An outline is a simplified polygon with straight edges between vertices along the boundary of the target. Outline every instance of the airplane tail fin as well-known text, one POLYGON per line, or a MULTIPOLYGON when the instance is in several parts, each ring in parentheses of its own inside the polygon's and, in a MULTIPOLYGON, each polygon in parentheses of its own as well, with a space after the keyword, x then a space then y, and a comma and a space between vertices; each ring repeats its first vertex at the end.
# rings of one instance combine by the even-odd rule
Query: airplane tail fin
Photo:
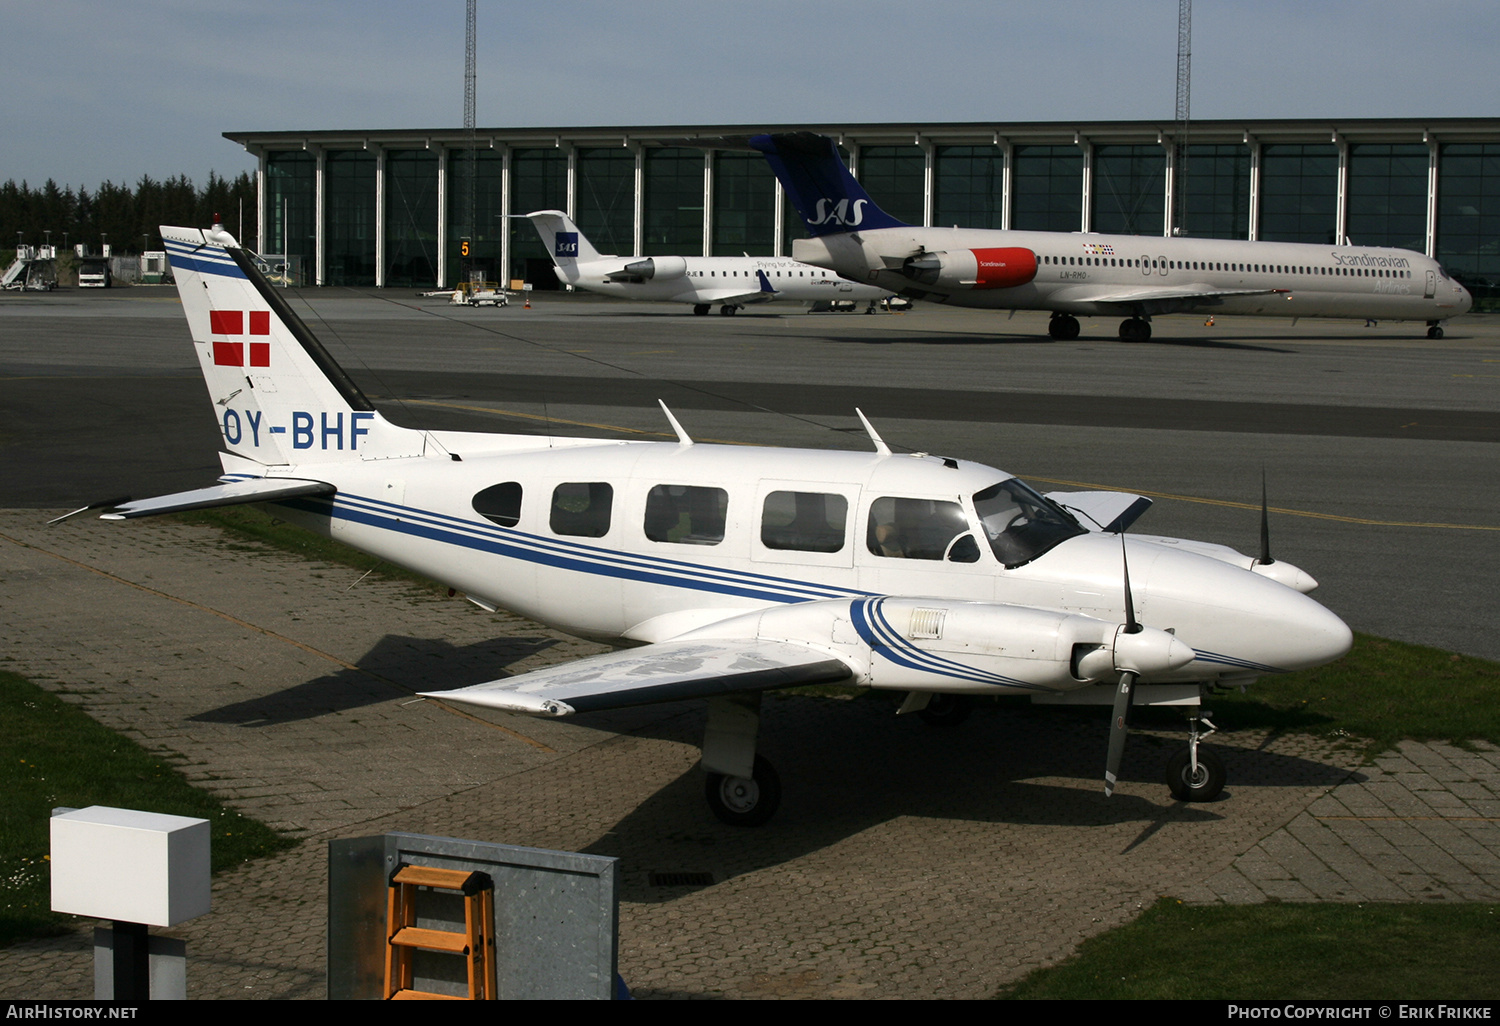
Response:
POLYGON ((578 279, 577 268, 579 263, 586 263, 602 258, 600 254, 565 212, 557 210, 542 210, 525 215, 534 225, 546 250, 552 258, 561 278, 569 283, 578 279))
POLYGON ((870 229, 907 226, 880 209, 848 170, 840 157, 834 139, 806 132, 787 134, 760 135, 750 138, 750 145, 764 155, 813 237, 870 229))
POLYGON ((267 281, 249 253, 217 223, 211 230, 162 226, 161 232, 226 451, 265 466, 315 463, 421 454, 424 433, 389 424, 267 281))

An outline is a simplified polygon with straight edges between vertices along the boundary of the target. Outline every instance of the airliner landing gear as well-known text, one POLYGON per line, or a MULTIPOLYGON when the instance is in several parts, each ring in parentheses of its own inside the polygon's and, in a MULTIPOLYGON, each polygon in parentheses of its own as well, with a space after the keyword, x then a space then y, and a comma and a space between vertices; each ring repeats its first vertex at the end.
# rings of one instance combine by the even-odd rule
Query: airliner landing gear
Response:
POLYGON ((1120 322, 1119 331, 1119 339, 1123 342, 1148 341, 1151 336, 1151 326, 1149 321, 1143 318, 1133 317, 1120 322))
POLYGON ((721 306, 719 312, 721 315, 732 316, 736 314, 739 308, 737 305, 727 303, 722 305, 721 306))
POLYGON ((693 307, 693 313, 700 316, 707 315, 710 310, 710 304, 695 304, 693 307))
POLYGON ((1048 333, 1052 339, 1061 341, 1077 339, 1081 329, 1078 321, 1074 316, 1063 314, 1054 314, 1049 322, 1048 333))
POLYGON ((1440 322, 1434 321, 1429 321, 1428 326, 1427 337, 1431 339, 1440 339, 1444 337, 1444 330, 1440 322))
POLYGON ((710 699, 702 749, 702 764, 707 774, 705 796, 710 809, 719 820, 733 826, 758 826, 766 822, 779 807, 781 796, 779 777, 769 761, 755 752, 760 714, 760 693, 749 693, 710 699))

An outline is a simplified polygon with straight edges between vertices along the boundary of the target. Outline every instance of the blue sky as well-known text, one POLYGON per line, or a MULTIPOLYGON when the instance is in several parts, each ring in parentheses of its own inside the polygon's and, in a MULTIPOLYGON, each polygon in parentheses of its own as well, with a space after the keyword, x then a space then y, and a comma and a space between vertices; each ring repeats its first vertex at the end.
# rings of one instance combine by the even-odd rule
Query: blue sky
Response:
MULTIPOLYGON (((478 122, 481 126, 922 121, 1167 119, 1174 115, 1177 0, 811 0, 746 3, 561 0, 521 3, 479 0, 478 122)), ((248 155, 220 135, 229 130, 450 127, 462 125, 464 0, 328 2, 153 0, 117 2, 0 0, 0 62, 7 83, 0 111, 0 178, 88 186, 184 173, 201 183, 210 168, 229 176, 254 167, 248 155)), ((1500 5, 1491 0, 1197 0, 1194 7, 1192 112, 1195 118, 1500 117, 1493 67, 1500 45, 1500 5)))

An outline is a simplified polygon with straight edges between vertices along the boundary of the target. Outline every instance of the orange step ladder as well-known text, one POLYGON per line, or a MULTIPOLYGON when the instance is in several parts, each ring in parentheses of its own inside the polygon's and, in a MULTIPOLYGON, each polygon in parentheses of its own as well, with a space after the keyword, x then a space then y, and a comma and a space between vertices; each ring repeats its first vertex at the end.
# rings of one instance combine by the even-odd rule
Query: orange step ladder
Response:
POLYGON ((494 1000, 493 884, 489 876, 477 871, 445 869, 402 864, 392 876, 389 888, 385 984, 386 1000, 438 999, 463 1000, 456 996, 415 990, 413 986, 413 956, 420 949, 465 957, 467 968, 469 1000, 494 1000), (416 927, 418 888, 460 892, 463 898, 465 925, 463 933, 416 927))

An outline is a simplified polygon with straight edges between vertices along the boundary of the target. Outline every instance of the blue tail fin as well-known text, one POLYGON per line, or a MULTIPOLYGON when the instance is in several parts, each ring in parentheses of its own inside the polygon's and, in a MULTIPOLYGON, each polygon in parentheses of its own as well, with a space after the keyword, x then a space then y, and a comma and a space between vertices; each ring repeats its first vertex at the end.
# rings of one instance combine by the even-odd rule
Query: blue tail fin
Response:
POLYGON ((850 173, 839 156, 835 142, 831 138, 810 133, 753 136, 749 145, 763 153, 813 237, 859 230, 908 226, 880 209, 850 173))

